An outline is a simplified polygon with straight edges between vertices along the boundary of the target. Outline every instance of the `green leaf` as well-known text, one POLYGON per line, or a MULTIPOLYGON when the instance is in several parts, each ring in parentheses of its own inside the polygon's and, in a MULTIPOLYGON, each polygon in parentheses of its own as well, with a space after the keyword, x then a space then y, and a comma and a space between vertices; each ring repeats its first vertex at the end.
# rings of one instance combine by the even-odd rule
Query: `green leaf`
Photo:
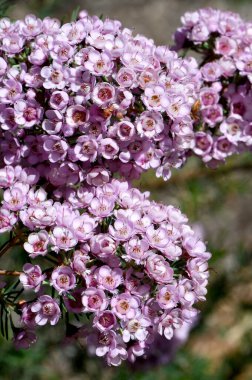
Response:
POLYGON ((0 326, 1 334, 4 338, 5 337, 4 328, 4 316, 5 312, 4 311, 4 306, 2 305, 0 305, 0 326))
POLYGON ((76 303, 76 298, 69 293, 66 293, 68 299, 69 298, 71 300, 75 301, 76 303))
POLYGON ((5 334, 7 341, 9 337, 9 317, 8 312, 5 312, 5 334))
POLYGON ((71 21, 76 21, 76 20, 78 16, 78 14, 80 10, 80 6, 77 7, 77 8, 73 10, 71 17, 71 21))

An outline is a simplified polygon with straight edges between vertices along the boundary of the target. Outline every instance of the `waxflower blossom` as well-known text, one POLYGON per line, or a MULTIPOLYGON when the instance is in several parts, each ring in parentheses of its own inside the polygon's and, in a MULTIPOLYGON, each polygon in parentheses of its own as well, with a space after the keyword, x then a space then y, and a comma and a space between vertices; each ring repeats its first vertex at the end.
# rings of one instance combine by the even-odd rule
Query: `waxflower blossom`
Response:
POLYGON ((38 325, 42 325, 42 326, 49 322, 51 325, 55 325, 58 321, 60 317, 61 314, 60 309, 58 304, 54 299, 47 295, 42 295, 44 296, 39 297, 37 301, 33 303, 31 307, 31 311, 35 314, 35 321, 38 325))
MULTIPOLYGON (((187 217, 177 208, 150 201, 148 192, 143 193, 130 184, 149 168, 165 179, 170 178, 172 168, 181 168, 193 150, 209 165, 213 161, 222 161, 241 146, 241 140, 248 148, 251 143, 251 94, 247 84, 229 85, 224 89, 218 81, 235 74, 230 59, 239 52, 232 40, 232 28, 221 25, 220 32, 228 38, 218 38, 215 50, 227 58, 220 64, 211 62, 204 68, 199 68, 194 58, 180 58, 178 54, 164 46, 157 47, 152 40, 140 35, 134 36, 131 30, 122 28, 121 22, 107 19, 103 21, 82 11, 75 21, 61 25, 60 21, 48 17, 41 20, 31 14, 19 21, 0 20, 1 51, 0 64, 0 185, 2 196, 0 206, 0 234, 7 232, 10 236, 10 246, 21 246, 24 266, 19 269, 20 281, 17 292, 23 295, 15 302, 15 311, 19 316, 18 327, 12 325, 15 347, 28 349, 36 340, 36 331, 46 325, 54 325, 65 318, 67 337, 73 339, 84 335, 90 351, 105 359, 108 365, 119 366, 123 360, 135 361, 136 357, 145 355, 159 334, 170 340, 178 329, 194 321, 197 314, 196 303, 206 299, 208 276, 208 261, 211 256, 204 243, 189 225, 187 217), (211 132, 197 127, 198 117, 203 117, 211 132), (203 106, 199 116, 197 106, 199 99, 203 106), (223 135, 214 134, 217 127, 223 135)), ((251 76, 248 58, 241 55, 235 65, 248 82, 251 76)), ((193 33, 199 36, 199 41, 207 41, 207 27, 196 27, 193 33)), ((9 305, 8 295, 1 284, 1 302, 9 305)))
MULTIPOLYGON (((75 181, 86 180, 90 185, 99 186, 117 173, 128 179, 138 178, 143 171, 153 168, 167 179, 172 167, 180 167, 184 162, 188 154, 187 135, 193 133, 193 122, 192 109, 199 96, 202 75, 193 57, 182 59, 174 52, 167 50, 165 54, 160 53, 162 48, 155 46, 153 41, 141 36, 134 36, 130 30, 122 28, 120 23, 109 20, 102 21, 88 15, 80 15, 76 21, 61 26, 58 20, 48 18, 41 20, 32 15, 16 22, 5 19, 0 67, 0 96, 2 107, 0 111, 1 155, 6 164, 21 165, 25 160, 39 169, 41 177, 46 178, 54 187, 66 185, 63 178, 68 167, 75 181), (187 118, 188 134, 183 133, 181 129, 174 127, 183 118, 187 118), (14 67, 8 64, 9 54, 14 57, 14 67), (132 147, 138 143, 138 152, 133 152, 132 147)), ((212 122, 218 119, 209 111, 212 122)), ((225 41, 220 41, 218 47, 223 46, 225 41)))
POLYGON ((23 272, 20 276, 20 281, 25 289, 32 289, 36 292, 38 292, 39 291, 42 284, 42 283, 46 277, 46 275, 42 275, 42 271, 40 267, 37 265, 33 265, 29 263, 25 264, 23 268, 23 272))
MULTIPOLYGON (((35 334, 37 327, 48 324, 55 325, 64 315, 66 310, 77 315, 77 319, 85 313, 88 317, 86 339, 98 356, 105 356, 109 364, 118 365, 125 359, 134 360, 132 345, 141 344, 141 355, 145 354, 158 333, 170 340, 176 330, 193 319, 198 312, 193 306, 199 301, 204 301, 207 293, 206 287, 208 282, 208 261, 211 255, 206 250, 206 246, 189 225, 186 216, 174 206, 167 206, 150 201, 148 192, 143 193, 118 179, 113 179, 109 182, 92 188, 86 187, 80 188, 80 194, 92 194, 90 202, 80 203, 73 194, 64 200, 65 193, 60 187, 52 199, 46 187, 39 185, 39 176, 35 178, 24 186, 28 195, 21 210, 8 211, 6 216, 14 212, 16 218, 10 228, 17 229, 32 263, 26 263, 20 276, 21 286, 38 296, 32 302, 22 304, 20 321, 27 331, 31 331, 35 334), (38 256, 42 260, 43 270, 35 262, 38 256), (22 235, 23 229, 32 233, 22 235)), ((21 168, 15 168, 9 178, 11 185, 6 181, 1 182, 3 189, 20 187, 20 177, 27 182, 27 177, 21 168)), ((5 210, 5 199, 1 210, 5 210)))
POLYGON ((214 167, 224 162, 229 156, 251 150, 251 141, 249 129, 252 119, 251 107, 248 106, 252 99, 251 84, 252 80, 251 69, 251 23, 243 20, 238 14, 209 8, 186 14, 181 18, 182 26, 175 32, 175 49, 179 50, 184 48, 193 50, 200 53, 202 81, 198 101, 192 109, 194 115, 195 145, 191 148, 193 153, 200 158, 207 166, 214 167))
POLYGON ((52 272, 51 279, 51 283, 54 288, 61 294, 71 289, 75 288, 76 284, 76 279, 74 274, 71 268, 66 266, 62 266, 62 267, 57 268, 52 272))

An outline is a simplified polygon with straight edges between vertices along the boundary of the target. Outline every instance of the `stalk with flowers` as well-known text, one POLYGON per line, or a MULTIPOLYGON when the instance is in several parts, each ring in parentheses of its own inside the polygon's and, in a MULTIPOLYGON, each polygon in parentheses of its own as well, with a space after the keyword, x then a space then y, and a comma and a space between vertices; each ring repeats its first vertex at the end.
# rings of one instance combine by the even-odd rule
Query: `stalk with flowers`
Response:
MULTIPOLYGON (((48 17, 41 20, 30 14, 23 20, 12 22, 6 18, 0 20, 1 51, 0 64, 0 186, 2 190, 2 201, 0 211, 0 233, 7 238, 0 251, 1 262, 17 246, 25 262, 24 268, 0 269, 0 276, 6 276, 0 287, 1 331, 6 338, 11 330, 16 348, 29 348, 37 339, 37 330, 49 324, 53 326, 64 320, 67 339, 85 338, 90 352, 105 358, 109 365, 120 365, 123 360, 135 361, 137 357, 146 355, 160 334, 170 341, 176 331, 194 321, 197 314, 196 303, 205 300, 208 277, 208 261, 211 256, 202 240, 190 226, 187 217, 176 207, 150 201, 148 192, 142 193, 132 186, 132 181, 152 167, 158 176, 169 180, 172 168, 180 168, 192 153, 202 156, 207 163, 220 162, 237 146, 237 153, 250 147, 249 132, 249 115, 241 121, 232 102, 234 88, 238 76, 248 81, 243 68, 239 73, 232 71, 210 84, 205 66, 214 53, 208 47, 202 64, 200 68, 194 58, 182 58, 174 51, 165 46, 155 46, 153 41, 122 27, 119 21, 101 19, 81 11, 76 21, 61 25, 59 21, 48 17), (232 118, 243 125, 238 142, 227 126, 232 118), (217 110, 223 115, 229 113, 226 120, 217 116, 217 110), (211 149, 206 144, 214 139, 211 149), (18 282, 6 280, 18 277, 18 282), (218 134, 227 131, 224 137, 218 134)), ((182 29, 176 39, 181 48, 190 40, 189 31, 182 29)))

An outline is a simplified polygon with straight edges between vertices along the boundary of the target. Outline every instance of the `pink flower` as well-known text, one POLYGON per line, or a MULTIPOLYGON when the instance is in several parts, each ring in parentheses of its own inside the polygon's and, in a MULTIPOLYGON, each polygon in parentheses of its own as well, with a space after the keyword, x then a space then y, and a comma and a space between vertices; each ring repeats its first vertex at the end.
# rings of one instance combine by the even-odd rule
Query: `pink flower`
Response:
POLYGON ((136 79, 136 75, 135 71, 129 68, 121 67, 116 76, 116 80, 121 87, 123 87, 130 88, 135 86, 137 82, 136 79))
POLYGON ((53 230, 50 238, 53 245, 53 249, 57 252, 62 249, 66 251, 70 250, 76 245, 78 241, 75 237, 73 232, 72 232, 68 229, 69 228, 56 226, 53 230))
POLYGON ((74 127, 78 127, 83 125, 87 122, 89 118, 89 114, 86 108, 80 105, 75 105, 69 107, 66 112, 66 121, 68 125, 74 127))
POLYGON ((178 96, 174 96, 170 98, 169 98, 168 102, 166 106, 166 111, 169 117, 173 120, 178 118, 182 118, 190 114, 190 110, 191 110, 187 100, 184 96, 180 95, 178 96))
POLYGON ((162 111, 167 107, 168 103, 167 95, 166 95, 164 87, 163 87, 159 85, 155 85, 157 86, 152 86, 146 87, 144 93, 143 97, 143 101, 146 106, 149 110, 162 111))
POLYGON ((72 153, 71 151, 70 155, 72 160, 75 161, 79 160, 84 162, 88 161, 89 162, 93 162, 96 160, 98 151, 98 144, 95 139, 90 136, 82 136, 77 139, 77 143, 74 148, 72 153))
POLYGON ((197 132, 195 135, 195 146, 193 150, 194 150, 195 154, 202 156, 209 154, 212 148, 213 144, 213 140, 210 134, 206 134, 205 132, 197 132))
POLYGON ((120 218, 122 219, 116 219, 113 226, 111 224, 109 227, 109 232, 112 237, 118 240, 125 241, 129 240, 132 235, 133 231, 134 231, 134 227, 132 222, 126 219, 120 218))
POLYGON ((128 121, 122 121, 117 124, 117 136, 123 141, 128 141, 132 140, 132 139, 135 134, 135 128, 134 124, 128 121))
POLYGON ((215 42, 215 50, 216 54, 218 54, 226 56, 231 56, 235 54, 237 50, 237 44, 235 40, 226 36, 222 36, 218 38, 217 38, 215 42))
POLYGON ((17 183, 15 186, 9 189, 5 190, 3 195, 4 203, 5 208, 6 208, 12 211, 16 211, 21 210, 26 203, 27 200, 26 197, 27 190, 24 185, 18 186, 17 187, 17 183))
POLYGON ((100 218, 103 218, 108 216, 111 215, 115 205, 114 201, 109 198, 105 196, 101 196, 98 198, 94 197, 91 202, 89 207, 89 211, 94 215, 100 218))
POLYGON ((93 323, 96 328, 100 331, 102 332, 114 329, 116 327, 117 323, 117 321, 115 315, 111 311, 107 310, 104 311, 99 313, 98 313, 94 319, 93 323))
POLYGON ((118 268, 112 269, 109 266, 105 265, 96 270, 95 275, 97 279, 98 284, 100 288, 112 292, 122 283, 122 274, 123 274, 122 270, 118 268))
POLYGON ((111 55, 107 52, 101 52, 101 53, 94 49, 90 49, 88 54, 88 58, 86 62, 84 62, 84 67, 88 70, 93 74, 97 76, 101 76, 106 75, 104 76, 111 74, 112 69, 114 64, 113 65, 113 60, 111 59, 111 55))
POLYGON ((50 66, 44 66, 41 70, 41 75, 44 79, 43 86, 46 89, 57 89, 62 90, 65 86, 68 75, 67 71, 63 67, 63 66, 55 61, 54 61, 52 65, 50 66))
POLYGON ((116 242, 107 234, 102 233, 91 237, 90 242, 90 247, 92 254, 99 258, 100 260, 105 261, 116 258, 115 256, 116 248, 116 242))
POLYGON ((24 225, 31 229, 40 228, 44 228, 53 224, 56 218, 56 209, 52 206, 49 205, 44 208, 40 206, 41 207, 29 207, 28 209, 20 211, 20 218, 24 225))
POLYGON ((19 277, 20 281, 25 289, 33 289, 37 293, 40 289, 43 282, 46 277, 46 274, 42 275, 42 273, 41 268, 37 265, 32 265, 28 263, 24 265, 23 270, 24 274, 23 272, 19 277))
POLYGON ((64 109, 68 104, 69 100, 69 96, 67 92, 63 91, 54 91, 51 96, 50 99, 50 105, 53 109, 60 110, 64 109))
POLYGON ((123 341, 127 343, 128 342, 129 342, 131 338, 132 340, 145 341, 149 333, 147 329, 151 324, 151 320, 142 315, 139 315, 134 318, 129 320, 126 324, 123 330, 123 341))
POLYGON ((62 139, 58 136, 49 136, 44 139, 44 143, 43 146, 44 150, 48 155, 48 157, 49 161, 53 163, 62 160, 66 157, 68 149, 68 144, 62 139))
POLYGON ((223 120, 223 108, 219 105, 214 105, 204 108, 202 111, 202 115, 204 119, 204 120, 210 127, 214 127, 215 125, 223 120))
POLYGON ((175 307, 177 305, 178 301, 177 289, 176 285, 167 285, 161 287, 156 296, 156 299, 158 303, 162 309, 171 309, 175 307))
POLYGON ((25 325, 27 327, 31 329, 33 329, 36 327, 35 316, 35 312, 34 314, 31 310, 31 304, 27 304, 25 303, 22 307, 21 323, 25 325))
POLYGON ((108 182, 109 182, 109 174, 107 170, 101 167, 94 167, 87 175, 87 176, 86 180, 89 185, 94 186, 100 186, 108 182))
POLYGON ((151 112, 147 111, 142 113, 142 114, 138 120, 136 127, 138 132, 140 136, 145 136, 149 138, 151 138, 157 135, 162 132, 164 128, 164 124, 162 116, 158 113, 153 111, 151 112))
POLYGON ((131 260, 132 259, 138 264, 142 263, 146 258, 148 254, 149 245, 147 241, 144 239, 140 239, 137 237, 133 237, 127 242, 125 246, 125 250, 127 254, 124 258, 127 260, 131 260))
POLYGON ((162 317, 160 322, 158 326, 158 331, 160 335, 164 335, 166 339, 170 340, 173 337, 174 333, 174 329, 182 328, 183 322, 180 315, 179 310, 175 309, 174 309, 170 312, 169 312, 162 317))
POLYGON ((60 294, 67 292, 72 289, 76 288, 76 278, 73 271, 70 267, 66 266, 60 266, 62 267, 58 267, 52 272, 51 279, 51 284, 59 293, 60 294))
POLYGON ((99 149, 102 156, 106 159, 114 159, 117 154, 119 151, 119 147, 117 143, 113 140, 110 138, 105 138, 100 141, 100 149, 99 149))
POLYGON ((155 229, 153 225, 152 225, 147 228, 146 233, 147 239, 151 247, 152 246, 154 248, 161 249, 161 250, 166 247, 169 241, 169 237, 165 228, 161 227, 160 227, 157 229, 155 229))
POLYGON ((50 53, 52 59, 61 63, 64 62, 66 62, 73 56, 74 52, 74 48, 68 43, 64 41, 56 41, 54 44, 52 51, 50 53))
POLYGON ((21 83, 13 79, 9 79, 4 82, 4 84, 5 86, 0 88, 0 94, 1 102, 6 103, 14 103, 19 99, 21 98, 22 91, 22 87, 21 83))
POLYGON ((18 34, 12 34, 14 35, 9 35, 5 36, 2 40, 2 49, 7 53, 12 54, 16 54, 21 52, 23 48, 25 41, 26 40, 22 37, 17 35, 18 34))
POLYGON ((85 213, 80 216, 75 218, 72 223, 72 229, 73 227, 74 234, 77 239, 82 242, 87 240, 93 235, 93 231, 95 228, 97 224, 96 220, 92 218, 87 214, 86 215, 85 213))
POLYGON ((88 254, 84 251, 84 253, 82 250, 78 250, 74 252, 74 256, 72 261, 71 266, 76 273, 82 275, 84 271, 85 273, 86 268, 86 264, 89 262, 90 258, 88 254))
POLYGON ((58 304, 56 300, 55 300, 51 297, 47 295, 42 295, 44 296, 39 297, 37 301, 33 303, 31 307, 31 311, 36 314, 35 316, 35 320, 36 324, 40 325, 44 325, 49 322, 51 325, 55 325, 58 322, 61 315, 60 309, 58 304))
POLYGON ((20 125, 24 128, 30 128, 39 123, 41 119, 43 114, 43 110, 39 105, 38 103, 32 100, 28 102, 26 102, 23 100, 19 100, 14 104, 14 108, 15 122, 19 125, 20 125))
POLYGON ((47 252, 49 240, 49 236, 47 232, 48 231, 42 230, 37 233, 33 233, 28 236, 28 242, 24 242, 24 249, 28 252, 30 257, 34 258, 40 255, 44 256, 47 252))
POLYGON ((90 287, 85 290, 82 294, 82 303, 84 307, 84 312, 96 312, 102 311, 106 309, 108 305, 108 300, 104 291, 100 289, 97 289, 93 287, 90 287))
POLYGON ((34 331, 18 329, 13 338, 13 342, 16 349, 28 349, 37 341, 37 337, 34 331))
POLYGON ((42 25, 42 21, 35 16, 33 15, 27 15, 24 20, 25 21, 21 22, 20 29, 21 33, 26 36, 29 37, 33 37, 41 33, 42 25))
POLYGON ((85 26, 81 21, 77 21, 72 23, 67 23, 63 25, 62 24, 61 31, 65 37, 69 42, 72 45, 74 45, 82 42, 86 35, 85 26))
POLYGON ((159 283, 168 284, 166 283, 172 282, 173 276, 173 270, 165 260, 162 256, 153 253, 148 256, 148 257, 146 261, 146 270, 148 275, 152 278, 159 283))
POLYGON ((94 87, 92 95, 93 102, 101 106, 107 106, 113 102, 115 95, 115 89, 113 86, 108 83, 105 83, 101 82, 103 83, 99 83, 94 87))
POLYGON ((131 295, 127 293, 123 293, 117 296, 116 296, 111 299, 111 306, 112 310, 116 316, 124 321, 131 319, 132 319, 136 316, 137 312, 139 309, 139 305, 140 303, 138 298, 131 295))
POLYGON ((17 221, 17 218, 13 212, 12 214, 9 210, 2 207, 0 209, 0 233, 3 233, 12 230, 13 227, 17 221))

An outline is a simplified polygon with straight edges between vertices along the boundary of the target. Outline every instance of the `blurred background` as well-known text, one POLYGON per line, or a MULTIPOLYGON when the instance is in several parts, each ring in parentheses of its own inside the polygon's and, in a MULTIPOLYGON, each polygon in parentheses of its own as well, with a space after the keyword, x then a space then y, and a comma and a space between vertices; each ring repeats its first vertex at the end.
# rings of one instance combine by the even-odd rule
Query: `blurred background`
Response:
MULTIPOLYGON (((136 184, 143 190, 151 191, 153 199, 179 206, 202 231, 213 255, 210 265, 211 278, 207 303, 198 306, 202 311, 200 318, 187 340, 169 363, 164 363, 170 347, 162 347, 157 353, 160 364, 155 360, 150 359, 146 365, 135 367, 108 368, 101 362, 89 357, 82 346, 61 345, 61 331, 54 328, 42 331, 37 344, 29 351, 15 351, 10 344, 0 339, 0 380, 85 380, 164 380, 252 380, 252 191, 252 156, 248 154, 241 157, 235 157, 228 161, 226 165, 214 171, 201 167, 197 159, 192 159, 185 168, 174 173, 172 179, 166 183, 156 179, 153 173, 148 173, 136 184)), ((6 14, 13 18, 21 18, 28 13, 34 13, 39 17, 55 16, 66 21, 70 19, 72 11, 78 7, 88 10, 92 14, 119 19, 125 26, 154 39, 157 44, 170 44, 172 34, 179 25, 180 19, 184 12, 208 6, 239 12, 247 20, 252 19, 252 7, 251 0, 71 0, 6 0, 11 5, 6 14)))

